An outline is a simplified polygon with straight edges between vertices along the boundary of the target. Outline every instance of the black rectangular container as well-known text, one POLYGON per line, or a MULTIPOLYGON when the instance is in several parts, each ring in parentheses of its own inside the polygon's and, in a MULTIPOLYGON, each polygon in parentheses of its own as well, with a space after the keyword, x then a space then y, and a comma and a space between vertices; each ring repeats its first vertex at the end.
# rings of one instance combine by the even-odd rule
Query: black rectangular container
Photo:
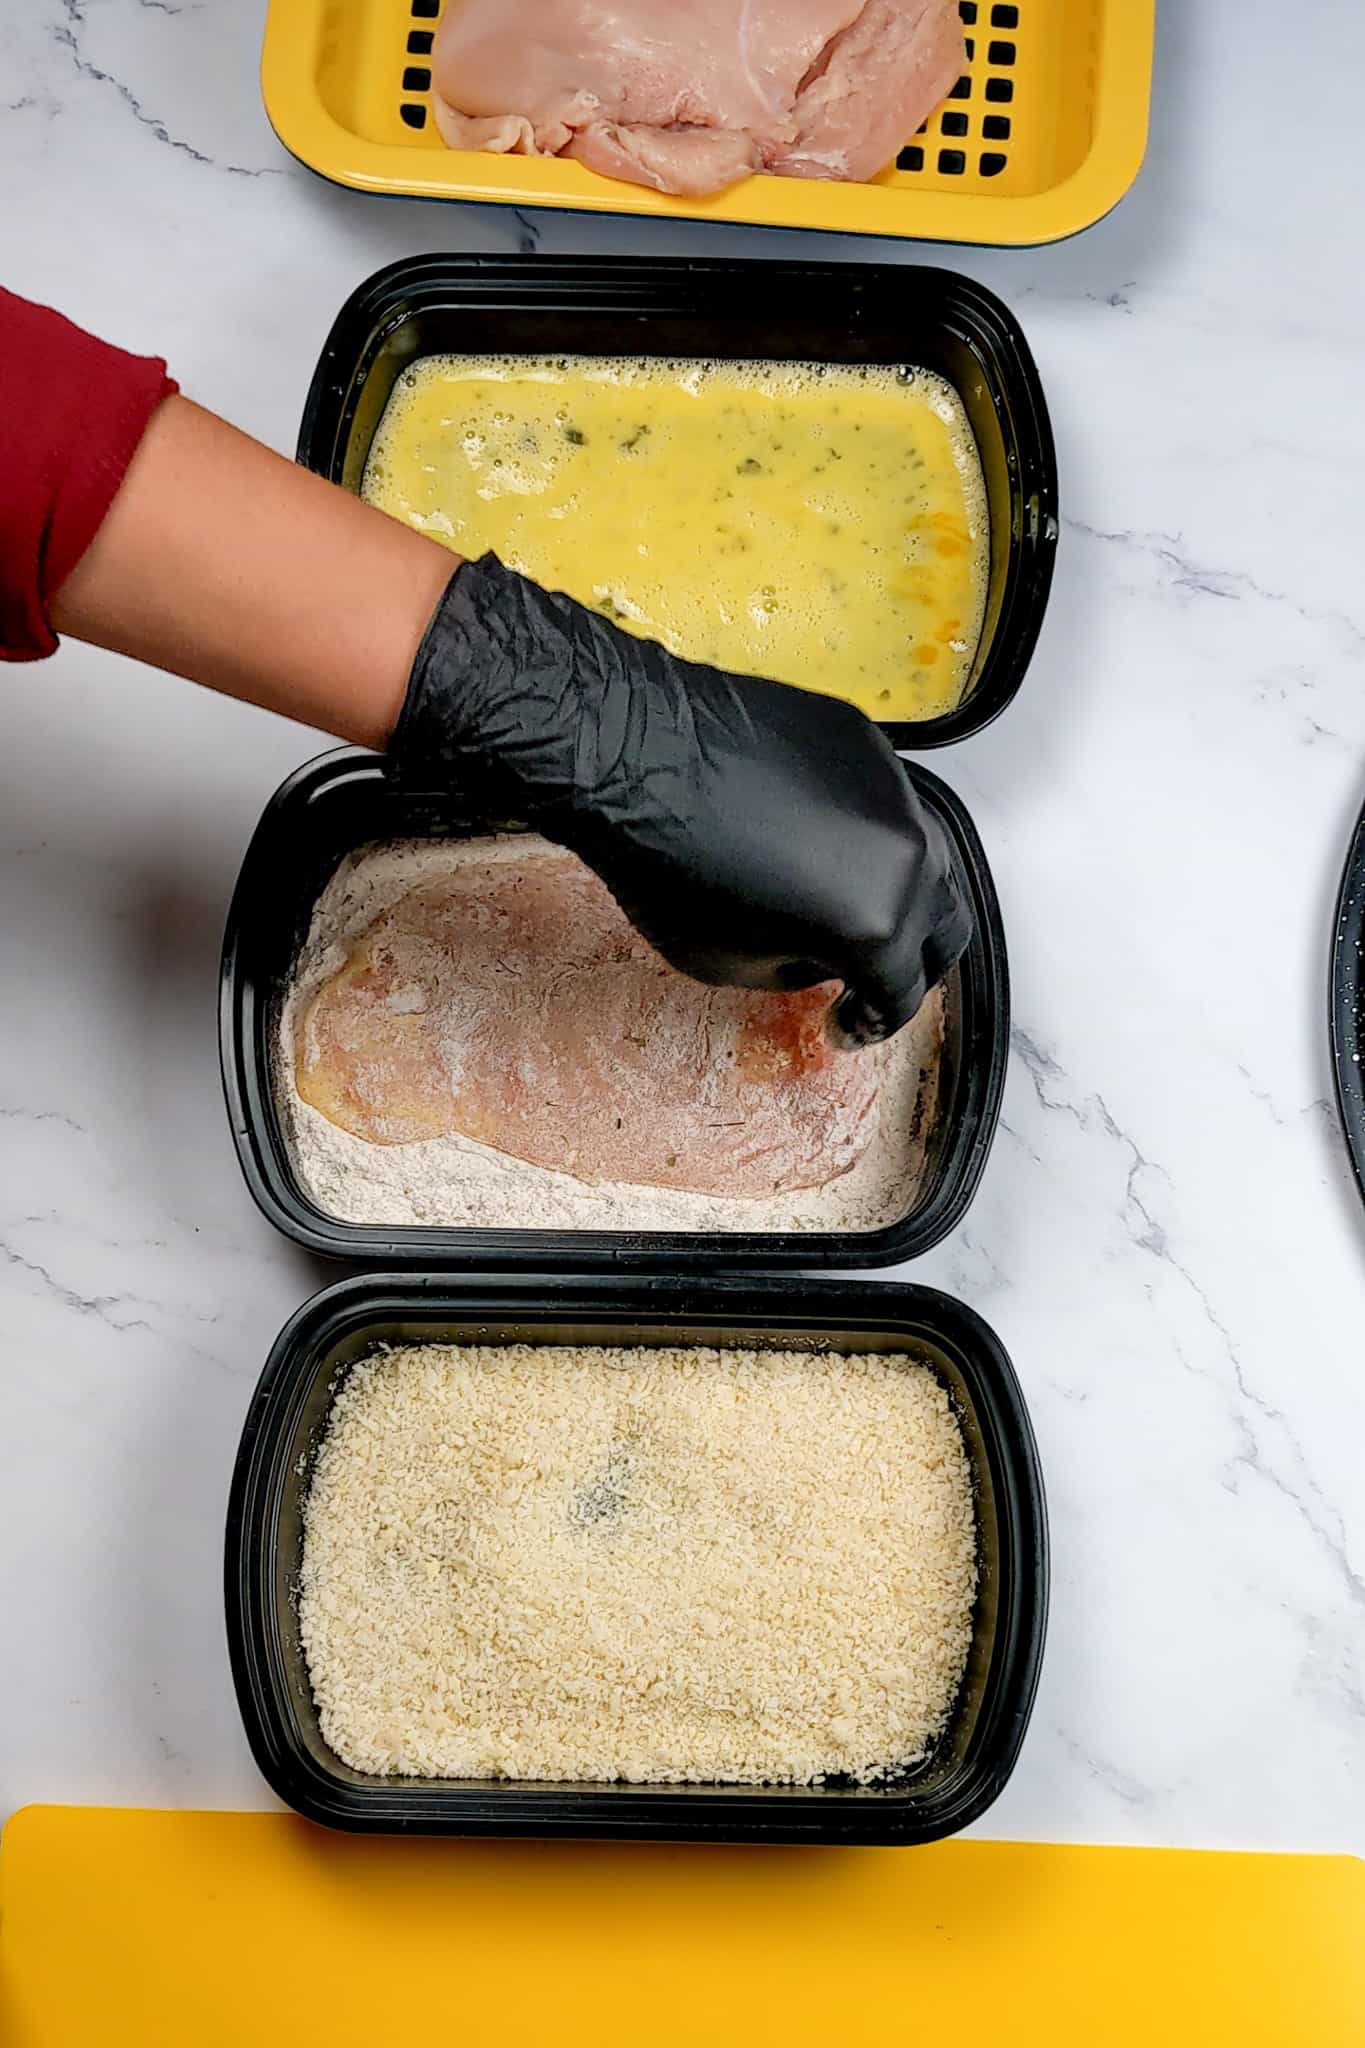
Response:
POLYGON ((947 271, 911 266, 815 265, 765 261, 655 260, 452 254, 408 259, 379 271, 350 296, 334 323, 313 377, 298 443, 299 462, 358 493, 372 440, 396 378, 415 359, 435 353, 538 353, 902 365, 938 372, 959 391, 981 454, 990 514, 990 580, 982 635, 962 704, 942 717, 883 726, 897 746, 923 748, 953 742, 987 725, 1012 699, 1028 666, 1046 606, 1058 533, 1056 460, 1042 387, 1021 329, 1005 305, 982 286, 947 271))
POLYGON ((790 1843, 913 1844, 955 1833, 980 1816, 1004 1787, 1020 1749, 1035 1694, 1046 1622, 1048 1559, 1042 1483, 1031 1426, 1011 1364, 994 1334, 973 1312, 943 1294, 912 1286, 829 1280, 574 1279, 550 1284, 527 1277, 474 1280, 376 1275, 342 1281, 304 1306, 279 1335, 254 1397, 237 1457, 229 1509, 225 1573, 229 1645, 238 1699, 258 1767, 280 1798, 311 1820, 360 1832, 790 1843), (936 1369, 956 1404, 975 1480, 980 1570, 972 1649, 950 1725, 932 1757, 899 1779, 875 1786, 743 1787, 385 1779, 366 1776, 342 1764, 322 1738, 299 1637, 294 1595, 302 1549, 302 1510, 312 1458, 344 1371, 380 1344, 420 1342, 758 1346, 790 1350, 915 1351, 936 1369))
POLYGON ((980 842, 964 808, 939 779, 907 762, 904 770, 947 833, 974 912, 974 933, 967 954, 949 979, 940 1101, 918 1190, 905 1217, 877 1232, 667 1233, 368 1226, 331 1219, 307 1194, 294 1171, 273 1085, 274 1044, 288 980, 320 892, 344 855, 374 840, 462 836, 481 828, 449 792, 425 794, 389 777, 379 756, 343 749, 314 761, 288 778, 267 807, 243 861, 225 932, 220 1001, 221 1056, 229 1118, 247 1186, 271 1223, 316 1254, 375 1266, 484 1271, 498 1269, 599 1271, 644 1266, 689 1273, 739 1267, 819 1268, 891 1265, 922 1254, 958 1224, 971 1200, 987 1159, 998 1117, 1008 1050, 1008 972, 998 902, 980 842))

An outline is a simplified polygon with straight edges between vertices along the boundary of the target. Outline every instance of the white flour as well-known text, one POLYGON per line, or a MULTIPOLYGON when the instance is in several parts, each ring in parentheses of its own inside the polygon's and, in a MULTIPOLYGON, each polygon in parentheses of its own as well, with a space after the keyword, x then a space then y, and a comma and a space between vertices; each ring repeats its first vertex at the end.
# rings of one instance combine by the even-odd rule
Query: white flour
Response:
POLYGON ((458 842, 409 841, 362 848, 343 861, 318 900, 282 1009, 274 1063, 277 1097, 299 1180, 317 1205, 335 1220, 371 1225, 681 1232, 873 1231, 903 1218, 911 1208, 936 1110, 944 1005, 937 992, 888 1049, 873 1138, 850 1172, 825 1186, 757 1198, 738 1198, 623 1183, 592 1184, 509 1156, 458 1134, 392 1146, 376 1145, 339 1128, 298 1096, 293 1077, 295 1019, 320 985, 343 965, 354 942, 378 915, 419 884, 469 863, 522 859, 545 844, 525 834, 458 842))

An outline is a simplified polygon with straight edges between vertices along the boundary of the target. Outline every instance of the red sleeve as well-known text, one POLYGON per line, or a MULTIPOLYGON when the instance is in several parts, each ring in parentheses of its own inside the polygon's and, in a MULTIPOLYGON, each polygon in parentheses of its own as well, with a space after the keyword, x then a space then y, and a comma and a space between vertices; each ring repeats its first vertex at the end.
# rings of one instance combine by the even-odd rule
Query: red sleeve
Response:
POLYGON ((162 360, 137 357, 96 339, 55 312, 0 290, 0 660, 23 661, 49 655, 57 645, 48 610, 54 597, 97 533, 152 415, 164 397, 178 389, 162 360))

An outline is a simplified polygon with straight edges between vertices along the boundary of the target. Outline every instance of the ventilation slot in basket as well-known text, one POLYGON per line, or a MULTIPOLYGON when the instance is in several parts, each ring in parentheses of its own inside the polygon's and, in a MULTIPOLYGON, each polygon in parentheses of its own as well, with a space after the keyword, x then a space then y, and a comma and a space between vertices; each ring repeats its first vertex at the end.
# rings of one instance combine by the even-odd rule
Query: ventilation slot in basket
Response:
MULTIPOLYGON (((426 128, 428 121, 427 97, 431 83, 431 74, 427 64, 404 62, 401 72, 400 118, 406 127, 420 131, 426 128)), ((433 45, 434 30, 414 27, 407 30, 403 54, 405 58, 429 59, 433 45)), ((442 0, 410 0, 410 16, 417 22, 434 22, 439 18, 442 0)))
POLYGON ((919 130, 914 140, 899 152, 896 169, 903 173, 920 174, 927 168, 941 177, 995 179, 1008 167, 1008 152, 1000 146, 1011 139, 1011 120, 993 109, 1013 102, 1012 72, 1016 64, 1020 6, 989 4, 989 0, 959 0, 959 12, 965 29, 987 28, 993 33, 984 40, 970 33, 964 38, 969 68, 953 87, 944 108, 919 130), (986 102, 990 111, 978 112, 976 102, 986 102), (1011 31, 1013 39, 1005 39, 994 31, 1011 31), (973 142, 993 146, 972 149, 973 142))

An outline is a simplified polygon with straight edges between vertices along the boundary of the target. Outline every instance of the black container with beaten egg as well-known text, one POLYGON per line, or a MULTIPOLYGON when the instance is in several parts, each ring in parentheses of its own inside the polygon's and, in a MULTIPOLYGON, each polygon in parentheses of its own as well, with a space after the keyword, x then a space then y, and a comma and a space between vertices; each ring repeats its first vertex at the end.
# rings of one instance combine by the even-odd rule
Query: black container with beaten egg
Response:
MULTIPOLYGON (((905 770, 947 831, 973 904, 976 936, 948 990, 941 1102, 919 1186, 904 1218, 879 1232, 624 1233, 363 1226, 330 1219, 298 1183, 276 1103, 272 1050, 291 971, 320 892, 344 856, 377 839, 462 837, 489 826, 466 801, 392 782, 378 756, 342 749, 293 774, 272 799, 250 844, 228 917, 219 1024, 228 1113, 247 1185, 270 1221, 309 1250, 373 1270, 330 1289, 298 1312, 277 1342, 254 1398, 233 1477, 226 1573, 229 1636, 239 1701, 257 1762, 278 1795, 312 1818, 351 1830, 711 1840, 922 1842, 958 1831, 987 1808, 1009 1776, 1027 1724, 1041 1661, 1047 1602, 1047 1541, 1041 1477, 1026 1408, 999 1340, 968 1308, 925 1289, 798 1277, 799 1267, 847 1270, 900 1263, 927 1250, 961 1221, 981 1176, 997 1122, 1008 1043, 1008 975, 999 908, 982 847, 965 808, 937 778, 907 763, 905 770), (293 1609, 309 1461, 344 1369, 381 1343, 734 1343, 790 1349, 910 1350, 932 1363, 954 1398, 976 1483, 981 1572, 969 1665, 946 1734, 927 1763, 877 1786, 782 1787, 562 1785, 369 1779, 343 1765, 321 1740, 293 1609)), ((312 379, 298 459, 354 491, 396 377, 427 353, 566 353, 898 364, 938 371, 960 392, 981 454, 992 528, 984 633, 961 705, 943 718, 885 727, 896 745, 940 746, 979 729, 1006 707, 1022 680, 1045 610, 1057 530, 1055 462, 1041 385, 1013 316, 983 288, 939 270, 755 263, 440 256, 390 266, 359 289, 339 314, 312 379)))
POLYGON ((918 749, 952 743, 987 726, 1012 699, 1022 682, 1046 609, 1058 532, 1055 455, 1042 387, 1022 332, 1002 302, 973 281, 935 268, 700 260, 654 260, 443 255, 402 261, 378 272, 348 299, 328 336, 306 402, 297 453, 303 465, 358 494, 373 439, 397 378, 418 358, 434 354, 619 356, 908 367, 936 372, 958 391, 980 454, 990 519, 989 579, 983 628, 961 704, 941 717, 882 725, 896 746, 918 749))

